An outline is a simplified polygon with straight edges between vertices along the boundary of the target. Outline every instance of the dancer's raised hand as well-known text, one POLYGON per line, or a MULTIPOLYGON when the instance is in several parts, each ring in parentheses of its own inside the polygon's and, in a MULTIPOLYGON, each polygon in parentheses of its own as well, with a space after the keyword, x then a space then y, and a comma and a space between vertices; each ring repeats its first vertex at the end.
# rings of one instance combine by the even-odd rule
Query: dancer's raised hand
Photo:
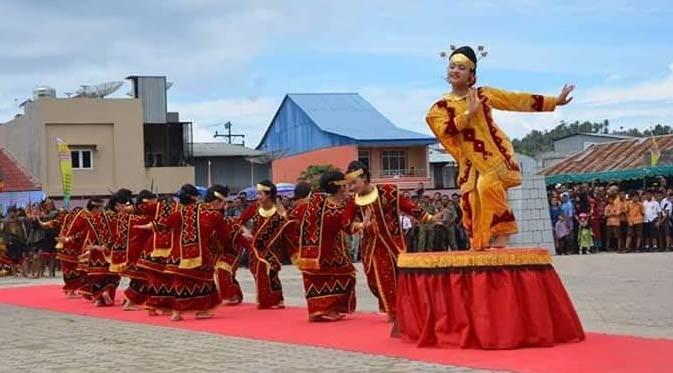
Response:
POLYGON ((467 114, 470 118, 471 117, 478 111, 480 104, 481 103, 477 94, 477 89, 473 88, 470 88, 467 95, 468 109, 467 114))
POLYGON ((575 89, 575 85, 571 85, 565 84, 556 100, 556 105, 558 106, 562 106, 567 104, 572 101, 573 97, 568 95, 575 89))

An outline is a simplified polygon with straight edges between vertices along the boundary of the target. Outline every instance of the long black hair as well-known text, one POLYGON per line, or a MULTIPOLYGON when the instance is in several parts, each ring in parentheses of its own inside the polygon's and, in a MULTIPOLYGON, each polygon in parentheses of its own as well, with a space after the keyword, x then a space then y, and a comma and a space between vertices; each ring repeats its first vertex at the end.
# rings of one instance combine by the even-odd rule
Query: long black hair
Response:
POLYGON ((197 188, 191 184, 184 184, 180 189, 178 193, 178 197, 180 204, 185 205, 189 205, 195 203, 196 199, 199 195, 197 188))
POLYGON ((270 197, 272 201, 276 202, 277 194, 277 189, 276 185, 269 180, 264 180, 257 183, 260 185, 266 187, 270 189, 270 191, 262 191, 262 193, 264 193, 270 197))
POLYGON ((218 184, 215 184, 208 188, 206 196, 204 200, 206 202, 210 202, 221 199, 220 198, 220 197, 216 195, 216 193, 220 195, 225 198, 227 198, 229 194, 229 189, 227 186, 223 186, 218 184))
POLYGON ((311 190, 311 184, 307 182, 300 182, 295 186, 294 190, 294 194, 293 198, 296 200, 305 198, 310 194, 311 190))
POLYGON ((334 194, 338 192, 342 186, 337 184, 345 182, 345 176, 342 172, 338 171, 327 171, 321 175, 319 182, 320 190, 326 193, 330 194, 334 194))
POLYGON ((102 198, 98 197, 92 197, 88 202, 86 208, 90 211, 98 207, 102 208, 104 205, 104 201, 102 198))
POLYGON ((363 171, 362 175, 359 176, 363 178, 368 182, 370 182, 371 178, 370 174, 369 169, 364 163, 358 160, 354 160, 349 163, 346 173, 349 173, 361 170, 363 171))
POLYGON ((142 204, 144 200, 150 200, 155 199, 158 197, 154 193, 148 190, 144 189, 140 191, 136 197, 136 205, 138 205, 142 204))

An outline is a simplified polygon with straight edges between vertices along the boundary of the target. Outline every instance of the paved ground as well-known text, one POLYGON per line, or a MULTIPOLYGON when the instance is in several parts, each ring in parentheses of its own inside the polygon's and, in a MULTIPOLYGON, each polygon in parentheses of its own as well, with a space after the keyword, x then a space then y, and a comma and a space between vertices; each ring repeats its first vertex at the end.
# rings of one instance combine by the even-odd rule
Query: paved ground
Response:
MULTIPOLYGON (((72 371, 128 371, 136 369, 166 372, 177 366, 190 366, 203 371, 222 371, 231 367, 241 371, 314 371, 318 368, 337 371, 395 372, 410 371, 428 371, 473 372, 465 368, 440 366, 399 359, 325 349, 249 340, 142 325, 124 323, 4 306, 0 306, 0 331, 3 341, 0 345, 0 371, 72 371), (178 353, 183 350, 189 352, 189 361, 178 353), (91 359, 94 353, 102 352, 95 360, 91 359)), ((613 254, 555 257, 555 265, 573 299, 586 329, 590 331, 656 337, 673 338, 673 253, 619 255, 613 254)), ((287 304, 304 306, 299 272, 291 267, 285 267, 282 274, 287 304)), ((375 312, 377 308, 375 300, 370 294, 360 271, 358 291, 358 310, 375 312)), ((247 300, 254 300, 254 284, 248 272, 242 269, 239 275, 247 300)), ((38 283, 58 283, 53 279, 33 280, 1 278, 0 286, 14 286, 38 283)))

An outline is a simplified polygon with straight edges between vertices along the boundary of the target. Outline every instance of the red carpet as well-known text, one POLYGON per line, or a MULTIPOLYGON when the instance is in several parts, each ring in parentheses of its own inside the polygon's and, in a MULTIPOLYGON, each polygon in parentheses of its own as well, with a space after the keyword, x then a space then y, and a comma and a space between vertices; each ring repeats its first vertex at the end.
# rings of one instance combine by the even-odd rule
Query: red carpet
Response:
POLYGON ((380 316, 374 314, 356 313, 345 321, 333 323, 308 323, 305 309, 292 307, 284 310, 269 310, 259 311, 249 304, 236 307, 219 307, 216 319, 206 320, 187 319, 183 322, 172 322, 166 317, 149 317, 144 311, 124 312, 118 307, 96 308, 80 299, 65 299, 59 287, 54 285, 0 289, 0 303, 78 315, 241 337, 303 345, 319 346, 349 351, 404 358, 432 363, 523 372, 653 372, 667 371, 673 365, 673 340, 639 338, 589 333, 586 342, 560 345, 550 348, 490 351, 476 350, 416 348, 414 344, 408 344, 389 337, 390 327, 380 316))

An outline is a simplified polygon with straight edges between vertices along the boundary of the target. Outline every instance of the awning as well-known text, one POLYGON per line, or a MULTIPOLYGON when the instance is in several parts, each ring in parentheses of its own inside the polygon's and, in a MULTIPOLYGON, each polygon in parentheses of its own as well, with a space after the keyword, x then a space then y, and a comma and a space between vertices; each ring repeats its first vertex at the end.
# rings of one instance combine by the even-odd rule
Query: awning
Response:
POLYGON ((618 181, 634 179, 641 179, 650 177, 667 176, 673 176, 673 166, 660 166, 658 167, 646 167, 614 171, 594 172, 575 174, 561 174, 546 176, 545 181, 547 185, 562 183, 579 183, 590 182, 597 180, 604 182, 618 181))

